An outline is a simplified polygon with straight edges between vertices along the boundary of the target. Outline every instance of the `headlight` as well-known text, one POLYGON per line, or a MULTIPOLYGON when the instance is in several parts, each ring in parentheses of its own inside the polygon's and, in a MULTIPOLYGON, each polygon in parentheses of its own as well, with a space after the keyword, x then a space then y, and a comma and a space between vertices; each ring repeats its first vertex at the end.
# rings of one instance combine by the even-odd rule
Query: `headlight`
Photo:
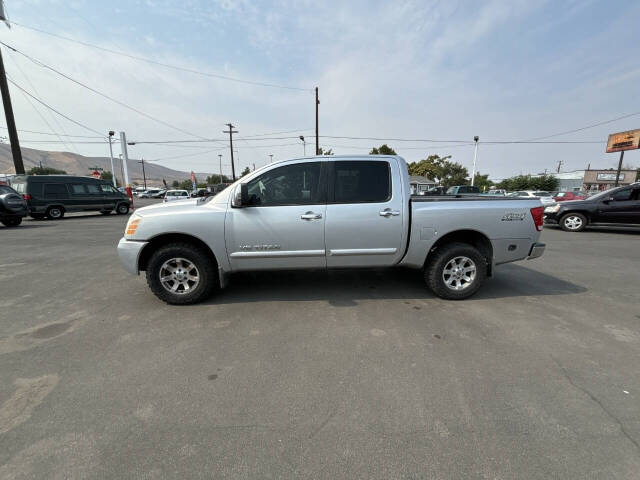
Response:
POLYGON ((561 207, 562 206, 558 204, 550 206, 546 207, 545 206, 544 212, 547 213, 556 213, 561 207))
POLYGON ((141 217, 134 214, 130 218, 126 226, 125 231, 125 237, 130 238, 134 235, 142 219, 141 217))

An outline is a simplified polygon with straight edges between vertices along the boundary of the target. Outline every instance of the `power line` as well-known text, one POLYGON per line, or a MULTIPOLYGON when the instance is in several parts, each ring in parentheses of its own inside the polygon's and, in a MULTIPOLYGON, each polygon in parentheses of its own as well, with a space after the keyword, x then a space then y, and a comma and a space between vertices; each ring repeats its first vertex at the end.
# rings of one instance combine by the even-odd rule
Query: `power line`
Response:
POLYGON ((226 149, 228 147, 224 146, 226 147, 221 147, 214 149, 209 150, 207 151, 199 152, 188 154, 178 156, 168 157, 164 157, 151 160, 146 160, 144 161, 148 163, 151 162, 156 162, 161 161, 178 159, 183 158, 195 156, 202 155, 226 149))
POLYGON ((8 81, 12 84, 17 88, 47 108, 53 111, 64 118, 71 122, 96 134, 100 134, 100 132, 72 119, 66 115, 60 112, 56 109, 28 92, 17 84, 8 76, 7 77, 8 81))
MULTIPOLYGON (((38 115, 49 128, 58 139, 63 142, 65 146, 71 145, 71 147, 78 155, 79 152, 75 145, 70 141, 65 142, 60 135, 56 132, 48 121, 41 112, 37 109, 35 105, 27 95, 23 91, 22 93, 24 97, 38 115)), ((13 63, 27 81, 36 95, 40 97, 39 92, 29 78, 22 69, 16 60, 14 58, 12 53, 9 57, 13 63)), ((46 110, 55 123, 66 133, 57 118, 50 110, 46 110)))
POLYGON ((298 129, 296 130, 292 130, 275 132, 267 133, 260 134, 248 135, 241 137, 236 137, 239 138, 246 139, 258 137, 262 137, 272 135, 278 135, 282 134, 291 133, 306 132, 313 131, 313 129, 298 129))
POLYGON ((298 91, 308 92, 312 92, 313 89, 276 84, 242 79, 220 74, 202 71, 170 64, 131 54, 103 47, 97 45, 63 36, 34 27, 28 26, 12 21, 12 24, 58 38, 64 40, 117 55, 176 70, 213 78, 258 86, 275 88, 298 91))
POLYGON ((612 119, 590 125, 583 127, 562 132, 550 135, 528 139, 525 141, 531 141, 540 140, 577 132, 603 125, 634 116, 640 115, 640 111, 639 111, 612 119))
MULTIPOLYGON (((106 138, 104 135, 100 136, 94 136, 76 135, 62 134, 47 132, 43 132, 30 130, 18 129, 19 132, 26 133, 30 133, 44 135, 52 135, 65 137, 80 138, 89 138, 93 139, 100 138, 106 138)), ((1 129, 7 129, 7 126, 0 126, 1 129)))
POLYGON ((11 46, 1 41, 0 44, 22 55, 37 65, 50 70, 68 80, 88 90, 121 106, 137 113, 142 116, 175 130, 197 138, 204 139, 206 138, 187 131, 153 116, 114 98, 91 87, 46 64, 11 46))

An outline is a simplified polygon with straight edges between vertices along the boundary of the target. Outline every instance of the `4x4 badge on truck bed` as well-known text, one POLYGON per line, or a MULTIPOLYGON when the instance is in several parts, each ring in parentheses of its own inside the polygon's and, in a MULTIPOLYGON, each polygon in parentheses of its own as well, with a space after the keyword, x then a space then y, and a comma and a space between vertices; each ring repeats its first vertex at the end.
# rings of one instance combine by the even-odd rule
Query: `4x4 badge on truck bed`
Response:
POLYGON ((525 217, 525 213, 507 213, 502 217, 501 221, 523 221, 525 217))

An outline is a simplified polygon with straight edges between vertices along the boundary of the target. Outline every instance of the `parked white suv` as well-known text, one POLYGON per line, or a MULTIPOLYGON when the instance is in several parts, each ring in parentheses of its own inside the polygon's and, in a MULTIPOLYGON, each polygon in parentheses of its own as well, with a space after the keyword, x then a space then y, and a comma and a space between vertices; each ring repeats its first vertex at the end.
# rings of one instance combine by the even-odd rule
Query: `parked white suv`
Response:
POLYGON ((556 203, 551 193, 544 191, 536 191, 531 190, 527 191, 517 191, 510 195, 522 198, 539 198, 543 205, 548 205, 556 203))
POLYGON ((190 198, 189 193, 185 190, 168 190, 165 194, 163 201, 164 202, 168 202, 178 200, 183 200, 188 199, 190 198))

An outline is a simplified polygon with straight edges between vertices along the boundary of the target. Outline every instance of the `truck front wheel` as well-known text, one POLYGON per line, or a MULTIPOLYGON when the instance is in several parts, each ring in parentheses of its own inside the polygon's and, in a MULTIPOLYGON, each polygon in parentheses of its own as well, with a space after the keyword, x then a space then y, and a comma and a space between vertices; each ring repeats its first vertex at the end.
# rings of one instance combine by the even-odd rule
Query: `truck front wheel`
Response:
POLYGON ((440 247, 429 255, 425 268, 424 277, 429 288, 438 296, 445 299, 458 300, 468 298, 477 292, 486 278, 487 267, 486 260, 476 248, 469 244, 456 242, 440 247))
POLYGON ((197 246, 187 243, 173 243, 161 247, 152 254, 148 262, 146 272, 147 283, 154 294, 168 304, 181 305, 198 303, 211 295, 217 284, 217 269, 214 261, 207 253, 197 246))

